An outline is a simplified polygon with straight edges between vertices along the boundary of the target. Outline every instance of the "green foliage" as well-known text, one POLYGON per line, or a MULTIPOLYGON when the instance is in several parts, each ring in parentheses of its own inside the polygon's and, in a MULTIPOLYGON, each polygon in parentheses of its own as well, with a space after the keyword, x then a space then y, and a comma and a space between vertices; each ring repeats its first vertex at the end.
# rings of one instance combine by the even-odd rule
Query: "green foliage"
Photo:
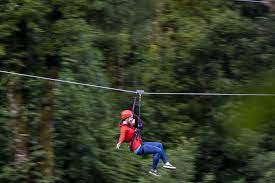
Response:
MULTIPOLYGON (((218 123, 222 126, 223 130, 218 132, 223 138, 225 140, 223 146, 223 152, 225 157, 235 163, 235 165, 228 166, 226 172, 232 168, 236 168, 237 164, 238 171, 246 175, 244 176, 239 175, 236 177, 244 177, 238 180, 241 181, 246 180, 250 182, 261 182, 272 178, 273 173, 263 169, 257 160, 266 156, 265 154, 272 154, 272 143, 266 139, 272 139, 272 135, 268 132, 273 129, 272 126, 274 119, 274 106, 275 102, 273 97, 254 97, 238 98, 234 97, 227 100, 217 111, 213 112, 218 123), (256 167, 260 169, 255 170, 256 167), (266 171, 270 173, 265 174, 266 171)), ((257 78, 250 81, 245 85, 241 87, 235 87, 236 91, 247 93, 255 92, 262 93, 271 93, 274 89, 274 70, 257 75, 257 78)))
MULTIPOLYGON (((226 105, 222 106, 221 109, 225 113, 217 113, 217 118, 222 119, 224 125, 228 133, 232 135, 237 134, 241 134, 239 133, 243 128, 247 128, 258 131, 262 131, 274 118, 275 101, 273 97, 248 97, 244 99, 240 98, 231 102, 226 103, 226 105), (226 120, 223 119, 226 115, 226 120)), ((246 85, 246 89, 241 90, 237 88, 236 89, 243 92, 250 93, 254 92, 261 93, 272 93, 275 88, 274 71, 269 71, 264 74, 256 79, 251 81, 246 85)))
MULTIPOLYGON (((266 13, 262 8, 255 5, 242 5, 233 1, 217 0, 200 1, 188 0, 181 1, 173 0, 106 1, 100 0, 1 0, 0 5, 0 70, 8 70, 74 81, 135 90, 140 89, 155 92, 211 92, 274 93, 274 71, 269 71, 274 63, 275 30, 274 15, 266 13)), ((270 97, 230 97, 148 96, 143 96, 142 118, 144 122, 143 139, 150 141, 159 141, 163 143, 170 162, 178 167, 176 171, 166 171, 159 166, 162 178, 147 176, 152 161, 150 156, 141 157, 130 153, 124 143, 119 151, 115 150, 119 131, 118 126, 120 110, 131 107, 132 95, 120 93, 108 93, 104 90, 66 84, 61 84, 9 76, 1 73, 0 89, 0 182, 58 182, 63 183, 76 182, 209 182, 274 182, 274 118, 275 100, 270 97), (21 116, 27 127, 26 136, 27 160, 18 166, 14 159, 16 134, 11 115, 7 82, 11 80, 16 82, 14 91, 22 96, 21 116), (54 154, 53 162, 45 166, 50 154, 54 154), (52 146, 42 146, 44 141, 53 142, 52 146), (52 139, 47 139, 46 133, 52 135, 52 139), (49 120, 40 117, 46 112, 50 112, 43 116, 49 120)))
POLYGON ((255 156, 253 159, 249 160, 247 169, 247 173, 250 179, 254 180, 256 179, 255 183, 256 182, 261 182, 259 183, 268 182, 273 182, 275 179, 275 174, 273 166, 275 161, 275 156, 274 152, 267 152, 255 156))

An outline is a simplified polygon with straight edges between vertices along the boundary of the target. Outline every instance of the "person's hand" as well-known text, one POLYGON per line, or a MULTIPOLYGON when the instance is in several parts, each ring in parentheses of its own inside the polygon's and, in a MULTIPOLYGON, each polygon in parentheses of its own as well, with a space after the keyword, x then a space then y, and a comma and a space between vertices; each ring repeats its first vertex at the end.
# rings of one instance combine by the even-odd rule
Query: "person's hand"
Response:
POLYGON ((118 143, 116 146, 116 149, 119 149, 121 144, 118 143))

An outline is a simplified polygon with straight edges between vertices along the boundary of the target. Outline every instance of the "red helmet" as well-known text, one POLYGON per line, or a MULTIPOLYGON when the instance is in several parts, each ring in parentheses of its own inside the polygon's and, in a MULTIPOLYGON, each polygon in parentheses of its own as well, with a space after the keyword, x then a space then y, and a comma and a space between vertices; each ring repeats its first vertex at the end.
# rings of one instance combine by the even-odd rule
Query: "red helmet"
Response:
POLYGON ((123 110, 121 113, 121 120, 124 120, 132 116, 133 116, 133 112, 129 110, 123 110))

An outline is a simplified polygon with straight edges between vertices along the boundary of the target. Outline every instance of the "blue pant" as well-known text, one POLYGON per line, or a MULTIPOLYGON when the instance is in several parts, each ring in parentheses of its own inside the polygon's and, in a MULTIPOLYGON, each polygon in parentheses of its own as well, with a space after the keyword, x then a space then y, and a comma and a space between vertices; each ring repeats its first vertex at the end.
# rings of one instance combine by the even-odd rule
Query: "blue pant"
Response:
MULTIPOLYGON (((144 154, 153 154, 153 160, 152 169, 156 169, 157 167, 157 165, 159 161, 159 159, 162 159, 163 163, 167 163, 168 161, 164 151, 163 148, 162 144, 158 142, 143 142, 143 150, 144 154)), ((141 151, 140 153, 137 154, 140 155, 141 155, 141 151)))

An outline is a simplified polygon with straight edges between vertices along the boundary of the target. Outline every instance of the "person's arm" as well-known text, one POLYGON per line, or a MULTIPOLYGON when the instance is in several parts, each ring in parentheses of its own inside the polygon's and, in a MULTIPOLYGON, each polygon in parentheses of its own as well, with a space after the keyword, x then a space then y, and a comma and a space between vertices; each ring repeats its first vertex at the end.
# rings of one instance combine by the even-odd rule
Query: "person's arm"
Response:
POLYGON ((124 142, 126 133, 127 130, 125 126, 122 126, 120 129, 120 135, 117 145, 117 147, 115 148, 119 149, 120 145, 124 142))

